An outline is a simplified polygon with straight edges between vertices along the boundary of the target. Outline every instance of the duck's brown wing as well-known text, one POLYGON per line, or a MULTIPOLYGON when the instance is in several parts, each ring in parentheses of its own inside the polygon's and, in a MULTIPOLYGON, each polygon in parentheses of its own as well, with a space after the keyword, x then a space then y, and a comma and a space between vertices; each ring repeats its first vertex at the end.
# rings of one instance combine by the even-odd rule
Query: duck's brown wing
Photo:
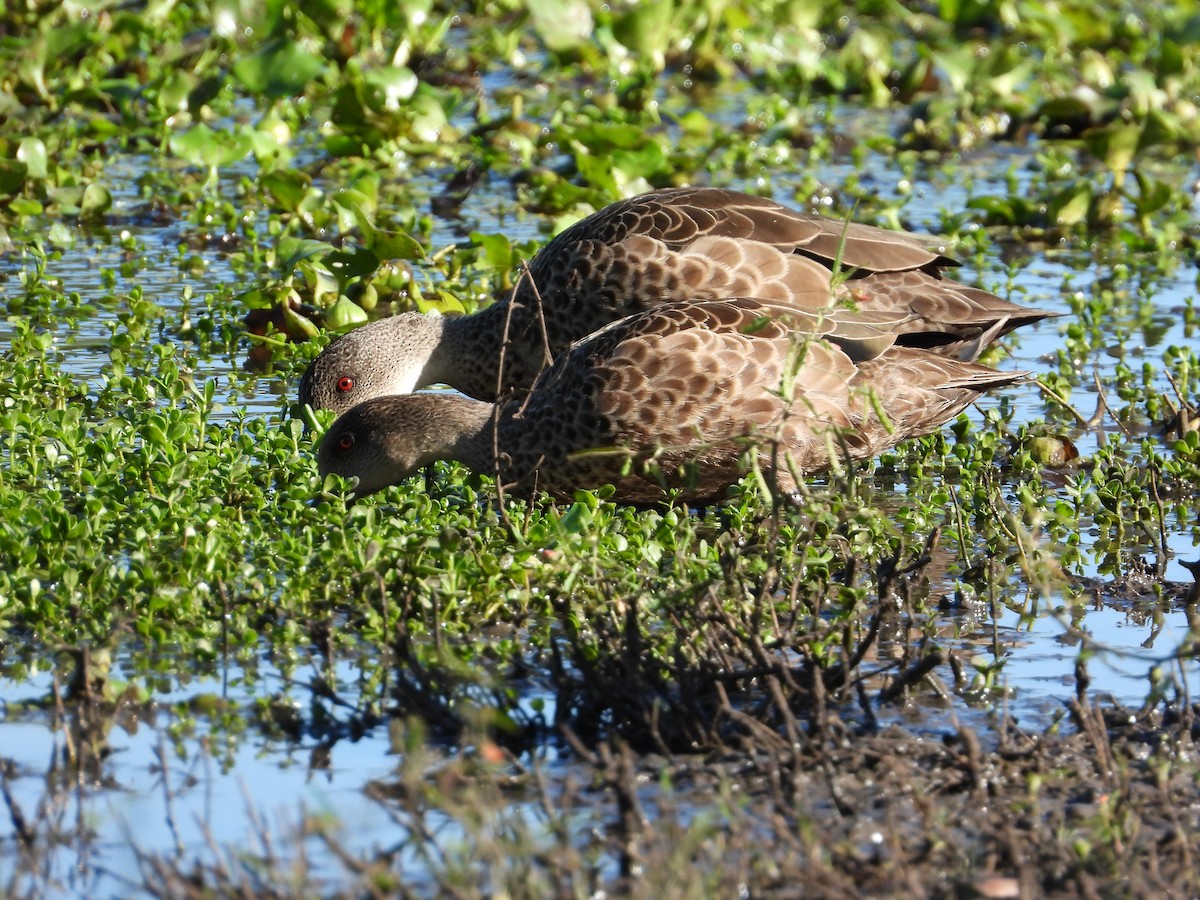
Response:
POLYGON ((969 360, 1003 333, 1045 317, 1046 313, 1011 303, 985 291, 958 283, 925 269, 873 273, 840 280, 830 269, 810 257, 782 250, 774 245, 722 236, 704 236, 678 252, 645 235, 630 235, 625 241, 602 252, 607 256, 627 253, 638 260, 625 262, 622 279, 606 277, 606 282, 617 287, 619 296, 634 300, 640 309, 658 303, 684 299, 695 301, 733 297, 750 297, 804 311, 834 314, 845 324, 857 320, 895 333, 899 343, 969 360))
MULTIPOLYGON (((924 246, 924 238, 796 211, 764 198, 719 189, 687 188, 657 191, 611 205, 575 224, 553 239, 531 262, 529 275, 515 293, 522 335, 540 339, 544 320, 552 356, 605 323, 659 304, 737 296, 765 297, 809 309, 825 308, 834 299, 831 281, 882 273, 920 271, 935 277, 943 267, 957 263, 924 246)), ((901 309, 895 293, 887 296, 891 311, 901 309)))
POLYGON ((943 254, 935 239, 798 211, 763 197, 723 189, 697 187, 658 190, 612 204, 563 231, 546 248, 552 256, 564 247, 586 240, 616 245, 635 233, 661 241, 672 249, 679 250, 704 237, 721 237, 765 243, 831 263, 839 259, 844 267, 879 272, 959 265, 943 254))
POLYGON ((592 358, 590 366, 598 385, 596 400, 598 411, 612 422, 614 430, 622 440, 633 444, 662 447, 685 447, 730 440, 771 424, 782 408, 778 395, 786 367, 789 330, 776 319, 766 317, 768 308, 737 302, 700 303, 636 317, 641 321, 607 351, 592 358))
POLYGON ((985 291, 961 285, 941 275, 946 267, 958 264, 941 253, 931 239, 796 211, 764 198, 719 189, 689 188, 653 192, 614 204, 575 224, 550 242, 533 260, 528 278, 518 287, 514 317, 510 320, 512 384, 526 387, 542 362, 605 324, 662 304, 749 295, 812 310, 839 305, 889 313, 896 318, 902 342, 958 357, 977 352, 981 334, 991 340, 1011 329, 1046 317, 1044 312, 1012 304, 985 291))
MULTIPOLYGON (((823 421, 850 424, 844 413, 849 407, 849 385, 858 370, 855 361, 834 341, 820 338, 837 326, 831 320, 748 297, 714 301, 664 305, 613 324, 575 345, 538 382, 522 414, 545 435, 596 436, 596 443, 659 451, 722 445, 778 425, 791 384, 801 384, 809 406, 823 421)), ((854 353, 871 359, 889 345, 892 337, 855 324, 859 336, 843 338, 854 353)))
MULTIPOLYGON (((664 487, 681 487, 692 500, 718 496, 739 476, 741 459, 750 438, 777 425, 785 405, 779 394, 786 376, 793 329, 782 317, 800 318, 795 312, 747 298, 695 303, 667 304, 617 322, 573 346, 537 383, 525 403, 514 401, 507 409, 508 447, 518 448, 513 460, 515 472, 538 468, 538 484, 561 496, 575 488, 614 483, 619 498, 636 502, 662 499, 664 487)), ((812 387, 813 402, 834 419, 855 365, 832 344, 814 343, 835 361, 812 387)))
POLYGON ((1010 373, 894 344, 895 336, 856 322, 849 329, 857 338, 839 334, 840 323, 753 298, 734 298, 717 301, 665 305, 615 323, 573 346, 538 383, 524 413, 555 445, 552 457, 617 447, 670 464, 696 460, 714 482, 729 477, 749 437, 765 443, 778 439, 799 470, 824 469, 833 451, 861 459, 939 426, 988 389, 1017 380, 1024 373, 1010 373))
POLYGON ((865 440, 864 455, 873 455, 906 439, 927 434, 939 428, 986 392, 1024 380, 1030 373, 1019 371, 999 371, 983 365, 942 356, 911 348, 897 346, 860 365, 852 388, 870 398, 874 414, 864 416, 859 429, 865 440))

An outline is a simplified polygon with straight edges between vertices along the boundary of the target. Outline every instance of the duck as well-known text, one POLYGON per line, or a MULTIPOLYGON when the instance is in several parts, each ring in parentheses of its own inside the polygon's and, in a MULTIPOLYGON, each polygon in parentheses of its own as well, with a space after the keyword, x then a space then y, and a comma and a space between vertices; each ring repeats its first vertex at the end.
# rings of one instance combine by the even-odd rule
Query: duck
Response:
POLYGON ((512 292, 476 313, 453 318, 409 312, 371 322, 334 340, 310 363, 300 382, 299 403, 340 413, 373 396, 408 393, 432 384, 445 384, 472 398, 489 401, 527 391, 541 372, 575 342, 610 323, 663 304, 751 296, 808 311, 842 308, 890 316, 898 344, 970 360, 1000 335, 1051 315, 950 279, 945 273, 960 264, 931 245, 933 239, 794 210, 767 198, 724 189, 695 187, 656 190, 608 206, 563 231, 537 253, 512 292))
POLYGON ((507 496, 528 497, 543 492, 558 500, 570 500, 577 490, 613 485, 612 500, 632 504, 656 504, 672 497, 690 504, 719 503, 748 469, 757 468, 765 483, 784 496, 796 494, 800 478, 829 468, 835 461, 867 459, 909 438, 933 432, 985 392, 1024 379, 1028 373, 1008 372, 903 343, 899 333, 870 323, 827 321, 826 316, 755 297, 664 303, 601 328, 559 356, 524 395, 493 403, 446 390, 377 396, 356 405, 338 417, 318 443, 318 472, 351 479, 355 499, 394 485, 437 460, 456 460, 479 473, 495 476, 507 496))

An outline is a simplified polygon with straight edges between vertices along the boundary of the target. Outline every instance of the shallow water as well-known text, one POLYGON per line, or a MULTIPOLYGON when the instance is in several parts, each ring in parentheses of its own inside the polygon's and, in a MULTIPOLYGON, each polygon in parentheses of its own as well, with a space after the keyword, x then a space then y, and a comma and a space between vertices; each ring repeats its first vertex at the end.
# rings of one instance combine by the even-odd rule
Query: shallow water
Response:
MULTIPOLYGON (((54 761, 63 755, 64 734, 49 711, 31 706, 52 693, 53 674, 48 671, 16 679, 0 674, 5 713, 0 726, 0 745, 10 768, 6 780, 13 804, 27 816, 58 823, 61 832, 78 838, 45 857, 42 882, 58 885, 57 896, 125 896, 129 886, 123 882, 151 857, 224 863, 247 850, 289 861, 304 853, 310 876, 337 883, 343 869, 311 821, 320 820, 340 849, 363 856, 402 845, 408 834, 386 803, 364 790, 371 782, 390 783, 398 777, 399 755, 385 724, 370 729, 359 739, 324 740, 307 732, 294 739, 267 736, 253 723, 242 732, 214 725, 202 714, 191 712, 203 698, 222 697, 235 715, 251 720, 267 700, 292 703, 306 722, 310 721, 308 672, 302 664, 284 673, 260 659, 251 672, 231 661, 180 680, 158 676, 152 702, 119 714, 106 736, 108 752, 101 781, 67 775, 54 761)), ((1188 637, 1186 620, 1179 606, 1089 605, 1072 616, 1062 609, 1030 614, 1000 606, 994 617, 980 604, 974 611, 945 616, 945 646, 984 663, 1003 662, 998 691, 984 692, 952 713, 958 722, 983 724, 1002 713, 1030 731, 1049 727, 1061 717, 1065 700, 1074 695, 1079 639, 1069 627, 1084 631, 1099 651, 1088 667, 1092 691, 1137 709, 1151 687, 1150 671, 1188 637)), ((192 661, 163 652, 115 658, 113 674, 131 677, 148 664, 155 671, 186 671, 192 661)), ((360 664, 375 664, 361 659, 335 665, 338 699, 354 706, 360 664)), ((952 727, 944 709, 922 703, 918 730, 933 733, 952 727)), ((441 842, 450 848, 464 839, 459 825, 434 814, 441 842)), ((565 774, 573 768, 572 759, 547 746, 538 764, 565 774)), ((912 709, 879 709, 879 724, 916 724, 912 709)), ((1182 678, 1191 697, 1200 696, 1200 669, 1193 661, 1182 678)), ((422 861, 402 854, 396 869, 420 882, 422 861)), ((0 815, 0 846, 15 839, 11 820, 0 815)), ((542 695, 547 717, 553 717, 553 698, 542 695)), ((1169 663, 1163 675, 1178 680, 1179 672, 1169 663)), ((0 857, 0 877, 11 862, 0 857)))
MULTIPOLYGON (((157 709, 147 722, 128 717, 109 732, 104 784, 87 783, 51 788, 46 765, 62 752, 62 735, 43 714, 9 718, 0 728, 6 756, 17 769, 9 784, 15 803, 29 815, 44 802, 51 806, 38 817, 60 814, 66 831, 82 816, 91 836, 49 860, 51 881, 60 884, 63 895, 117 896, 124 893, 118 873, 136 873, 140 854, 174 855, 178 848, 203 848, 210 842, 242 848, 257 847, 264 832, 279 837, 297 832, 303 815, 331 814, 354 826, 341 829, 346 848, 363 853, 388 835, 387 811, 364 795, 362 787, 369 779, 386 777, 394 766, 384 733, 358 742, 342 741, 325 769, 310 771, 311 741, 296 744, 267 740, 256 729, 245 732, 244 741, 219 732, 211 745, 203 740, 204 724, 177 745, 168 734, 180 720, 169 704, 212 691, 241 710, 252 711, 256 699, 282 687, 278 672, 259 680, 260 691, 223 688, 220 677, 191 678, 188 690, 163 691, 155 697, 157 709)), ((10 704, 47 695, 52 687, 50 674, 18 682, 0 678, 0 693, 10 704)), ((0 819, 0 841, 13 838, 11 823, 0 819)), ((180 658, 174 665, 186 668, 189 662, 180 658)))

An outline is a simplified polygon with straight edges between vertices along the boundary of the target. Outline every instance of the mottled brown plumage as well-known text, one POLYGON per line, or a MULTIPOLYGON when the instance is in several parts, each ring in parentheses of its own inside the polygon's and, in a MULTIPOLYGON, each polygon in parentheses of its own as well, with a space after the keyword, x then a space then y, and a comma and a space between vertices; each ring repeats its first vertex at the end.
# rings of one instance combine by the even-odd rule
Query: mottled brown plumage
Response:
POLYGON ((535 258, 513 296, 468 317, 442 318, 408 313, 368 324, 335 341, 312 363, 301 382, 300 402, 341 412, 360 401, 383 394, 401 394, 429 384, 446 383, 473 397, 490 400, 511 390, 526 391, 547 362, 573 343, 609 323, 664 303, 751 296, 809 311, 840 307, 848 324, 855 310, 870 314, 872 323, 897 335, 897 343, 968 359, 998 335, 1047 315, 946 278, 943 271, 958 264, 913 235, 797 212, 767 199, 720 189, 687 188, 656 191, 611 205, 560 233, 535 258), (500 374, 503 336, 509 337, 500 374))
POLYGON ((752 459, 773 476, 781 491, 793 491, 797 475, 827 468, 832 455, 867 458, 910 437, 934 430, 987 390, 1020 379, 1024 373, 1003 373, 971 362, 897 344, 896 334, 871 337, 865 328, 853 339, 840 338, 836 322, 757 299, 734 299, 662 305, 599 330, 559 357, 526 396, 500 405, 447 393, 380 396, 358 405, 336 421, 319 446, 320 472, 358 478, 357 495, 372 493, 439 459, 456 459, 483 473, 498 471, 510 491, 526 496, 537 489, 568 499, 576 489, 614 484, 618 501, 657 502, 673 487, 689 502, 719 501, 752 459))

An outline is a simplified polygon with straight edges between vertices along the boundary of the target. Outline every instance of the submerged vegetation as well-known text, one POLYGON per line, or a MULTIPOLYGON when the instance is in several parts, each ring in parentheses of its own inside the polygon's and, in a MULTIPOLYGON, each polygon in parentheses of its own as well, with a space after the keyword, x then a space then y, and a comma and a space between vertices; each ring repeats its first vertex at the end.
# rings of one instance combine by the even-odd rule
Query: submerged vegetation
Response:
POLYGON ((1200 15, 1189 5, 1021 1, 924 3, 596 2, 178 4, 12 3, 0 10, 0 329, 0 674, 7 680, 0 734, 36 725, 55 736, 49 764, 6 738, 0 751, 0 891, 201 894, 233 892, 691 895, 808 892, 1196 894, 1200 803, 1195 720, 1197 589, 1189 554, 1200 540, 1200 396, 1195 294, 1200 15), (357 505, 316 475, 313 435, 292 408, 298 375, 334 331, 397 310, 468 312, 508 289, 546 236, 597 207, 647 188, 686 183, 725 184, 833 215, 939 233, 966 267, 959 279, 1065 315, 1036 334, 1005 338, 991 363, 1035 371, 1037 384, 1002 392, 936 434, 809 484, 796 506, 772 506, 748 479, 722 507, 628 509, 598 493, 498 503, 491 480, 448 464, 357 505), (360 845, 311 808, 285 834, 252 817, 189 843, 175 814, 209 761, 236 774, 246 744, 280 765, 304 750, 307 772, 354 777, 340 754, 370 739, 389 774, 358 779, 388 825, 360 845), (104 808, 139 724, 160 737, 147 762, 165 799, 169 846, 132 833, 137 856, 117 872, 83 819, 104 808), (1048 615, 1058 622, 1071 683, 1016 687, 1022 644, 1048 615), (1114 658, 1147 675, 1133 704, 1102 697, 1091 681, 1114 658), (1091 624, 1112 609, 1143 630, 1116 647, 1091 624))

